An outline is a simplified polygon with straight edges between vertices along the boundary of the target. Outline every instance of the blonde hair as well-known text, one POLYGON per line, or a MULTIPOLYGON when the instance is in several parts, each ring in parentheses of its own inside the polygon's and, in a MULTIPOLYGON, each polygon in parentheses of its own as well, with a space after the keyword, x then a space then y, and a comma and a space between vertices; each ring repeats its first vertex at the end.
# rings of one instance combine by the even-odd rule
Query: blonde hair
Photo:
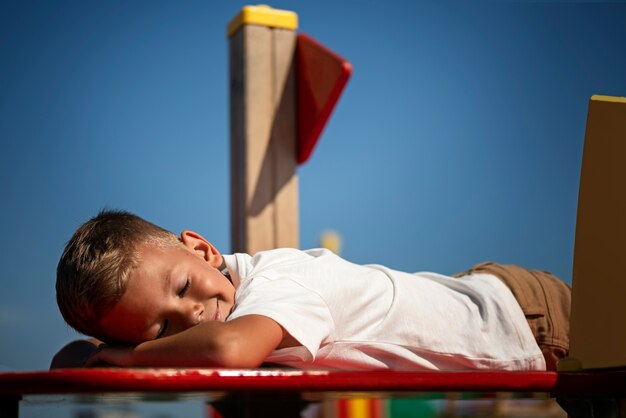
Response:
POLYGON ((163 246, 181 245, 176 235, 129 212, 116 210, 103 210, 96 216, 79 227, 68 242, 57 266, 56 289, 57 304, 65 321, 72 327, 81 333, 106 341, 111 340, 100 326, 100 320, 121 298, 126 289, 130 273, 139 261, 138 244, 151 244, 163 246))

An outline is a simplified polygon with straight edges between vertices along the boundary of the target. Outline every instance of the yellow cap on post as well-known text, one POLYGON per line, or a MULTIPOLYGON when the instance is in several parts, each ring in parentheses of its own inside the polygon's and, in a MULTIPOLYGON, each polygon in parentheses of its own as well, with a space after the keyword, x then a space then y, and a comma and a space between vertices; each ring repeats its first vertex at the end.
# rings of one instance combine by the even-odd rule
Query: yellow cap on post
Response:
POLYGON ((284 10, 274 9, 266 5, 258 5, 256 6, 244 6, 238 15, 231 20, 228 25, 228 36, 230 37, 245 24, 251 24, 285 29, 296 30, 298 26, 298 18, 295 12, 284 10))
POLYGON ((596 101, 615 102, 622 103, 626 103, 626 97, 607 96, 603 95, 592 95, 590 100, 596 101))

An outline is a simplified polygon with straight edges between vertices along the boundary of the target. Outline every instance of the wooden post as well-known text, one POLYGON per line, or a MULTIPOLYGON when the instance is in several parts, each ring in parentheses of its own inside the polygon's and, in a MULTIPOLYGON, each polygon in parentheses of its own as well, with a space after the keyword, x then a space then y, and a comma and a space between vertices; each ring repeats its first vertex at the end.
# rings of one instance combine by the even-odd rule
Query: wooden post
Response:
POLYGON ((266 6, 247 6, 229 23, 228 30, 230 46, 230 129, 231 163, 231 243, 233 252, 246 252, 252 254, 264 250, 281 247, 299 247, 298 219, 298 184, 296 172, 296 91, 294 57, 296 43, 297 15, 292 12, 273 9, 266 6))
POLYGON ((626 98, 593 96, 590 101, 586 128, 580 184, 573 267, 570 360, 570 366, 559 368, 564 370, 572 365, 586 369, 626 366, 626 335, 623 330, 626 317, 626 269, 625 265, 626 251, 626 98))

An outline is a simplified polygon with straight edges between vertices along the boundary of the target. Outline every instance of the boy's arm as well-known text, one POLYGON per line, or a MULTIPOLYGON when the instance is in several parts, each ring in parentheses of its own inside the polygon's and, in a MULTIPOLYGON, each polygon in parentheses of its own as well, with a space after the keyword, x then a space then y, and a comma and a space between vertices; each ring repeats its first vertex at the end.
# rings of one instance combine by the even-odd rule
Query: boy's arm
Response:
POLYGON ((274 349, 280 346, 282 342, 290 339, 282 327, 272 319, 259 315, 246 315, 227 322, 212 321, 200 324, 174 335, 142 343, 136 346, 123 347, 107 346, 97 351, 87 362, 87 366, 99 363, 105 363, 128 367, 136 366, 169 367, 210 367, 251 368, 258 367, 274 349))

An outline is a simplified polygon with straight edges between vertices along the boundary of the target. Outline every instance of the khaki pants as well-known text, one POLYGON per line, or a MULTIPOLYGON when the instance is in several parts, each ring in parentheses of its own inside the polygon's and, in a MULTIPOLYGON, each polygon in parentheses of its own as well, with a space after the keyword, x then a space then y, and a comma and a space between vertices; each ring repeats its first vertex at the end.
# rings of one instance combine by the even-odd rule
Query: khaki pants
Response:
POLYGON ((559 359, 567 356, 569 351, 569 324, 571 293, 570 287, 564 282, 547 272, 535 270, 528 270, 515 265, 503 265, 491 262, 486 262, 477 265, 465 272, 453 276, 458 277, 472 273, 482 273, 491 274, 499 278, 509 287, 521 307, 536 340, 545 357, 547 370, 556 370, 556 364, 559 359))

